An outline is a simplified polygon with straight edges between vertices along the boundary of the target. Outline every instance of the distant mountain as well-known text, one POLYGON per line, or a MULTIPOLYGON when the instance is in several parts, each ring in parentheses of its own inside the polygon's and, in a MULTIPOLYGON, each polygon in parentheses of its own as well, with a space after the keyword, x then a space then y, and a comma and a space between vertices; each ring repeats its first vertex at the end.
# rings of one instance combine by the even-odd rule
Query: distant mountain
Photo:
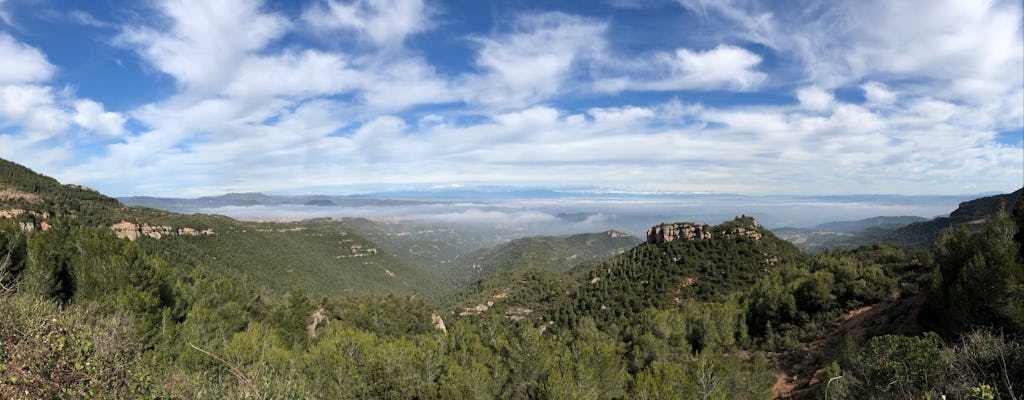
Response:
POLYGON ((929 221, 925 218, 916 216, 883 216, 853 221, 838 221, 826 223, 815 226, 812 230, 818 231, 837 232, 853 232, 862 231, 869 228, 894 229, 918 222, 929 221))
POLYGON ((894 244, 912 247, 927 247, 946 229, 956 226, 965 226, 973 230, 980 229, 987 217, 996 211, 999 205, 1003 203, 1005 211, 1011 212, 1024 193, 1024 187, 1012 193, 985 197, 960 203, 959 207, 947 217, 940 217, 927 221, 914 223, 895 230, 890 233, 884 233, 880 236, 883 241, 894 244))
POLYGON ((390 206, 424 204, 429 202, 412 200, 342 196, 313 195, 301 196, 277 196, 260 193, 230 193, 218 196, 208 196, 191 199, 185 198, 167 198, 143 196, 122 197, 118 199, 127 206, 140 206, 178 212, 190 213, 222 207, 274 206, 283 205, 322 206, 347 206, 351 207, 366 206, 390 206))
POLYGON ((955 226, 964 225, 974 229, 981 227, 985 218, 994 212, 1000 203, 1005 204, 1005 210, 1010 211, 1021 198, 1024 188, 1012 193, 984 197, 960 203, 958 208, 945 217, 930 219, 906 216, 900 217, 878 217, 855 221, 843 221, 826 223, 808 229, 798 228, 779 228, 772 231, 802 250, 814 253, 827 249, 847 249, 877 242, 882 242, 911 247, 928 247, 943 230, 955 226))

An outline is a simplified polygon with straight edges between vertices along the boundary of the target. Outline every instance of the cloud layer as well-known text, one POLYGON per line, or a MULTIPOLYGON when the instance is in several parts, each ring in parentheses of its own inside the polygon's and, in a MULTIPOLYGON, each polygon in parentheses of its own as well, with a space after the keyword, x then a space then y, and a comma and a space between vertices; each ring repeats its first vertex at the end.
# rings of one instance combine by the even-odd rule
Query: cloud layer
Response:
POLYGON ((80 97, 48 50, 12 33, 22 15, 1 2, 0 60, 0 155, 71 181, 90 185, 113 194, 198 195, 232 191, 343 192, 354 186, 398 187, 460 183, 545 187, 594 186, 640 191, 714 191, 777 193, 960 193, 1014 189, 1024 178, 1024 40, 1020 2, 827 2, 810 9, 743 1, 628 2, 617 5, 678 17, 679 36, 650 37, 613 10, 517 10, 493 14, 485 30, 464 28, 473 15, 462 15, 456 6, 412 0, 316 0, 290 11, 255 0, 162 0, 136 10, 143 18, 101 20, 81 9, 73 12, 86 28, 110 31, 98 41, 138 60, 140 79, 172 81, 170 91, 116 111, 104 108, 105 99, 80 97))

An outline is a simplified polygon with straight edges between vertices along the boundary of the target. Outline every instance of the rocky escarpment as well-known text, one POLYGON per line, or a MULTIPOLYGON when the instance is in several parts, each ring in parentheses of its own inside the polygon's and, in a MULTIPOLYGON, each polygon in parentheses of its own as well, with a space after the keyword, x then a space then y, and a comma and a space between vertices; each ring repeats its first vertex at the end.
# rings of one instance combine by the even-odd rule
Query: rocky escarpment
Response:
POLYGON ((679 241, 713 239, 730 240, 741 238, 757 241, 761 239, 762 235, 754 218, 743 216, 733 221, 713 228, 707 225, 685 222, 680 223, 662 224, 647 229, 647 243, 658 244, 679 241))
POLYGON ((653 244, 665 243, 680 240, 709 239, 713 236, 707 224, 706 225, 691 223, 673 223, 671 224, 662 224, 649 228, 647 232, 647 242, 653 244))
POLYGON ((757 241, 761 239, 762 235, 756 228, 756 222, 753 227, 743 227, 739 226, 735 227, 730 227, 721 232, 718 236, 723 239, 727 239, 745 238, 757 241))
POLYGON ((49 228, 49 224, 45 220, 50 218, 50 213, 19 209, 9 209, 5 210, 0 210, 0 218, 11 219, 15 221, 20 228, 25 231, 31 231, 39 229, 46 230, 49 228), (33 221, 42 221, 37 223, 33 221))
POLYGON ((166 236, 177 236, 181 235, 186 236, 213 235, 216 233, 211 229, 197 229, 188 227, 176 228, 170 226, 156 225, 151 225, 144 223, 140 224, 122 220, 122 221, 111 226, 118 238, 126 238, 131 241, 134 241, 141 237, 150 237, 155 239, 159 239, 166 236))

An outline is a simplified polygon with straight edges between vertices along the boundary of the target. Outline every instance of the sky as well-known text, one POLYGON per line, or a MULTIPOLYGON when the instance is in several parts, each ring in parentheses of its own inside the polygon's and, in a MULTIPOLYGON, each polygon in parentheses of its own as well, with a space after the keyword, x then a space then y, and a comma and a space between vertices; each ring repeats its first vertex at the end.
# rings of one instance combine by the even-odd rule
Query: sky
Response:
POLYGON ((107 194, 188 197, 236 192, 349 194, 375 191, 489 186, 659 193, 839 194, 955 194, 1012 191, 1024 185, 1024 34, 1021 1, 873 0, 800 1, 688 0, 525 1, 314 0, 310 1, 204 0, 113 1, 0 0, 0 156, 67 182, 87 185, 107 194))

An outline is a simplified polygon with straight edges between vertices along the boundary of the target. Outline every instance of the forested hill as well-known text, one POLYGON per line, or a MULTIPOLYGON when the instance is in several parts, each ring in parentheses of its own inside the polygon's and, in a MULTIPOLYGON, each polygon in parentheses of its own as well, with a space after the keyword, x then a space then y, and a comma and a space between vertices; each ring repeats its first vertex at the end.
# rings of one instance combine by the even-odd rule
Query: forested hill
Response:
POLYGON ((566 272, 574 267, 590 262, 601 261, 625 252, 643 241, 633 236, 615 231, 579 234, 564 236, 536 236, 517 239, 495 247, 478 251, 466 257, 448 275, 459 282, 470 282, 490 274, 515 268, 537 268, 556 273, 566 272))
POLYGON ((895 230, 890 233, 883 233, 879 235, 880 240, 895 244, 916 247, 927 247, 946 229, 961 225, 976 231, 980 230, 987 218, 994 214, 1001 204, 1003 212, 1009 212, 1014 209, 1024 194, 1024 187, 1012 193, 985 197, 961 203, 956 210, 952 211, 948 217, 939 217, 929 221, 916 222, 895 230))
POLYGON ((117 200, 103 195, 92 189, 82 186, 69 184, 65 185, 52 178, 38 174, 23 166, 0 158, 0 208, 7 209, 18 207, 42 212, 78 212, 84 207, 94 206, 105 207, 116 207, 120 205, 117 200))
POLYGON ((312 295, 365 295, 372 294, 433 295, 453 288, 438 270, 408 263, 385 251, 377 244, 358 233, 360 227, 351 222, 325 219, 288 223, 266 223, 240 222, 224 216, 197 214, 188 215, 142 207, 126 207, 114 199, 82 186, 64 184, 14 163, 0 159, 0 221, 12 221, 23 230, 40 232, 36 241, 63 240, 67 246, 83 245, 110 235, 132 241, 145 252, 159 256, 176 267, 186 269, 201 268, 211 276, 250 279, 261 292, 278 295, 297 285, 312 295), (97 231, 86 235, 80 231, 87 228, 97 231))
POLYGON ((1023 188, 1012 193, 985 197, 960 203, 959 207, 946 216, 929 219, 914 217, 878 217, 855 221, 833 222, 819 225, 809 229, 791 228, 781 228, 774 230, 777 234, 806 252, 818 252, 829 249, 849 249, 878 242, 917 248, 929 248, 942 232, 952 227, 963 226, 975 232, 980 231, 988 218, 996 212, 1000 204, 1004 205, 1002 211, 1007 212, 1013 210, 1024 192, 1023 188))
POLYGON ((747 289, 759 279, 784 265, 793 265, 809 259, 792 245, 776 237, 749 217, 739 217, 734 220, 715 226, 688 224, 708 231, 707 238, 679 238, 662 243, 647 242, 603 262, 584 265, 564 276, 565 282, 560 284, 558 276, 538 269, 486 276, 478 287, 484 288, 478 296, 469 296, 463 307, 469 307, 489 301, 496 304, 492 312, 502 312, 510 307, 525 307, 538 313, 535 317, 570 324, 579 317, 586 316, 605 321, 622 321, 646 308, 671 306, 685 300, 724 301, 732 294, 747 289))
MULTIPOLYGON (((651 233, 674 227, 674 240, 664 241, 665 235, 650 234, 648 242, 602 263, 581 267, 565 276, 538 269, 510 270, 483 278, 450 312, 459 319, 487 321, 490 317, 529 322, 559 336, 595 328, 620 339, 624 346, 625 369, 638 375, 674 359, 679 348, 697 358, 728 349, 765 350, 777 353, 776 363, 783 373, 773 387, 775 397, 808 399, 823 396, 822 382, 844 375, 844 383, 832 386, 831 398, 917 398, 938 393, 976 393, 982 380, 991 382, 984 390, 1004 392, 1014 389, 995 379, 999 373, 1024 374, 1024 347, 1013 339, 975 330, 980 326, 998 326, 1006 332, 1024 332, 1024 293, 1024 269, 1017 257, 1023 234, 1012 240, 1012 231, 1024 228, 1024 207, 1018 207, 1014 224, 1004 211, 996 211, 979 234, 963 229, 943 235, 933 253, 880 244, 844 251, 830 251, 814 256, 804 254, 744 216, 717 226, 684 223, 653 226, 651 233), (989 363, 996 354, 1009 360, 1005 366, 968 367, 966 363, 989 363), (943 346, 937 335, 917 336, 933 329, 957 345, 943 346), (973 355, 984 346, 992 346, 990 356, 973 355), (979 265, 966 262, 978 256, 979 265)), ((758 369, 756 362, 726 353, 718 361, 746 374, 758 369)))

